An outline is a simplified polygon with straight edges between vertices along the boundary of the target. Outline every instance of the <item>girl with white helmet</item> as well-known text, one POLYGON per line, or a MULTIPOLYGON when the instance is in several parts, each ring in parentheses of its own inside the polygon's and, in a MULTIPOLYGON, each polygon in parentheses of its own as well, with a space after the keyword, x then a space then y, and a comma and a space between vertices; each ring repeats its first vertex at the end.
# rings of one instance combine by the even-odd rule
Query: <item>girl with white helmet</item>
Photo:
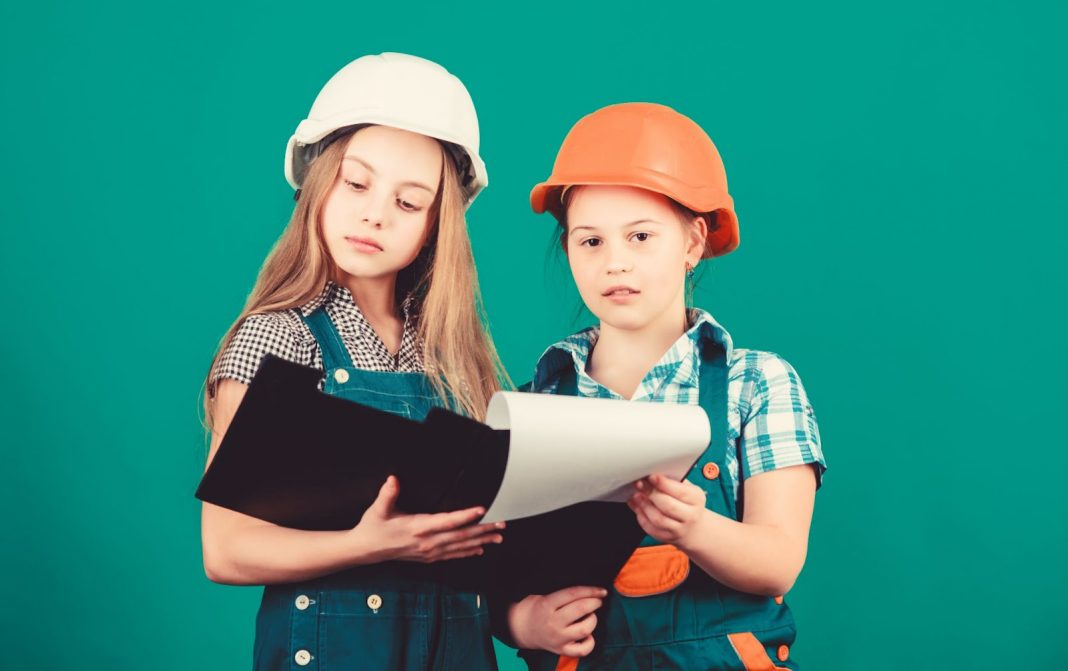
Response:
MULTIPOLYGON (((205 411, 212 432, 209 465, 264 354, 271 354, 324 371, 321 387, 326 393, 418 419, 440 403, 480 419, 504 375, 480 316, 479 294, 464 212, 488 180, 479 152, 479 130, 474 106, 464 84, 437 64, 411 56, 388 53, 356 59, 329 79, 287 145, 284 174, 296 190, 296 204, 288 226, 264 263, 247 304, 222 341, 206 380, 205 411)), ((485 511, 477 508, 432 515, 405 515, 393 510, 402 483, 391 476, 353 529, 329 532, 288 529, 205 503, 202 516, 204 566, 209 578, 220 583, 266 585, 256 623, 255 669, 334 668, 391 669, 496 668, 485 600, 465 581, 455 579, 456 559, 481 555, 485 544, 501 542, 501 524, 475 524, 485 511)))
MULTIPOLYGON (((682 483, 655 473, 636 483, 629 505, 646 536, 607 590, 597 586, 577 586, 546 595, 530 595, 508 606, 501 637, 511 637, 533 670, 700 669, 797 669, 789 649, 795 635, 793 619, 784 599, 804 563, 815 492, 825 467, 815 418, 797 372, 778 354, 734 347, 730 335, 707 311, 687 307, 688 280, 701 260, 730 253, 738 244, 738 224, 720 156, 708 135, 692 120, 667 107, 643 102, 606 106, 580 120, 564 139, 549 179, 533 188, 530 200, 535 212, 551 211, 581 297, 601 323, 552 345, 539 361, 529 388, 536 392, 700 405, 709 413, 712 441, 682 483)), ((550 550, 566 556, 566 546, 550 550)))

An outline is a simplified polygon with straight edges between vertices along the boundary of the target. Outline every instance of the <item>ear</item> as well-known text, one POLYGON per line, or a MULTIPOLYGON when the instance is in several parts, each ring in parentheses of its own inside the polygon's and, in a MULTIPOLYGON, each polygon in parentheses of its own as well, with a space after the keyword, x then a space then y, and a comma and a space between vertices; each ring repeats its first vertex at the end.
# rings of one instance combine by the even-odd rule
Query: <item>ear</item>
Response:
POLYGON ((691 266, 696 267, 703 257, 706 247, 706 242, 708 231, 708 226, 707 215, 701 215, 693 218, 687 227, 688 233, 688 242, 686 248, 686 260, 691 266))

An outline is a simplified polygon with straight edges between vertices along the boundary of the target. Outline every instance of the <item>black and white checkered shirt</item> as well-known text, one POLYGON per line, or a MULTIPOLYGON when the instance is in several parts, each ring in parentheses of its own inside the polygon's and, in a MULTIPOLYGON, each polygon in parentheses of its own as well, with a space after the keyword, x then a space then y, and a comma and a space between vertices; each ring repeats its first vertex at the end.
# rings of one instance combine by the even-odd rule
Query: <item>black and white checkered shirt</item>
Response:
POLYGON ((368 370, 394 372, 424 372, 416 336, 416 328, 409 312, 411 300, 403 302, 404 326, 399 349, 396 355, 391 354, 358 307, 348 288, 329 281, 320 295, 300 308, 250 315, 241 324, 209 376, 208 392, 213 397, 217 380, 228 377, 248 385, 257 371, 262 357, 267 353, 303 365, 323 369, 322 353, 314 337, 300 315, 308 316, 321 305, 337 329, 355 367, 368 370))

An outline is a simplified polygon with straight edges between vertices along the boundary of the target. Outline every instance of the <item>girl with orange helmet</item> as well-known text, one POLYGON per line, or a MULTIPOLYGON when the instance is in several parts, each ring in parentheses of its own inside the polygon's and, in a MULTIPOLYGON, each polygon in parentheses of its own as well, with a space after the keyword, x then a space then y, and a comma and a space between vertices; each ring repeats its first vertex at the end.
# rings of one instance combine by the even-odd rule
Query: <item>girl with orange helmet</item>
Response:
POLYGON ((825 468, 815 417, 796 370, 776 353, 735 348, 729 334, 707 311, 687 307, 687 281, 701 260, 729 253, 739 244, 738 224, 720 156, 707 134, 692 120, 663 105, 633 103, 608 106, 581 119, 566 136, 549 179, 533 188, 530 201, 535 212, 551 212, 558 222, 561 242, 582 300, 601 323, 550 346, 538 363, 529 389, 536 392, 701 405, 709 413, 712 441, 682 483, 655 473, 640 481, 628 503, 646 536, 608 590, 580 585, 547 595, 531 595, 507 607, 507 632, 532 669, 797 669, 789 651, 795 636, 794 622, 783 596, 795 582, 804 562, 815 493, 825 468))

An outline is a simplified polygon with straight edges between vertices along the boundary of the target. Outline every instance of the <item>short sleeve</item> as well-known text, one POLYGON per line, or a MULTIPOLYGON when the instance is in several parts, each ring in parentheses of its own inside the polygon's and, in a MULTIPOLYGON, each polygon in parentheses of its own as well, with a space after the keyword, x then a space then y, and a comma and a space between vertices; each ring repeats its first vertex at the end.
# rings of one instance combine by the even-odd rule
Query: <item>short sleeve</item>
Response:
POLYGON ((249 315, 244 319, 218 360, 209 377, 208 384, 208 395, 213 398, 217 381, 223 378, 232 379, 247 385, 251 383, 264 356, 270 354, 295 363, 310 365, 307 339, 302 336, 300 319, 289 312, 280 311, 249 315))
POLYGON ((748 351, 747 380, 742 396, 749 401, 742 404, 742 418, 741 447, 745 462, 744 477, 748 478, 765 472, 797 465, 810 464, 814 465, 818 487, 821 483, 826 466, 815 415, 799 376, 791 364, 777 354, 766 352, 748 351))

